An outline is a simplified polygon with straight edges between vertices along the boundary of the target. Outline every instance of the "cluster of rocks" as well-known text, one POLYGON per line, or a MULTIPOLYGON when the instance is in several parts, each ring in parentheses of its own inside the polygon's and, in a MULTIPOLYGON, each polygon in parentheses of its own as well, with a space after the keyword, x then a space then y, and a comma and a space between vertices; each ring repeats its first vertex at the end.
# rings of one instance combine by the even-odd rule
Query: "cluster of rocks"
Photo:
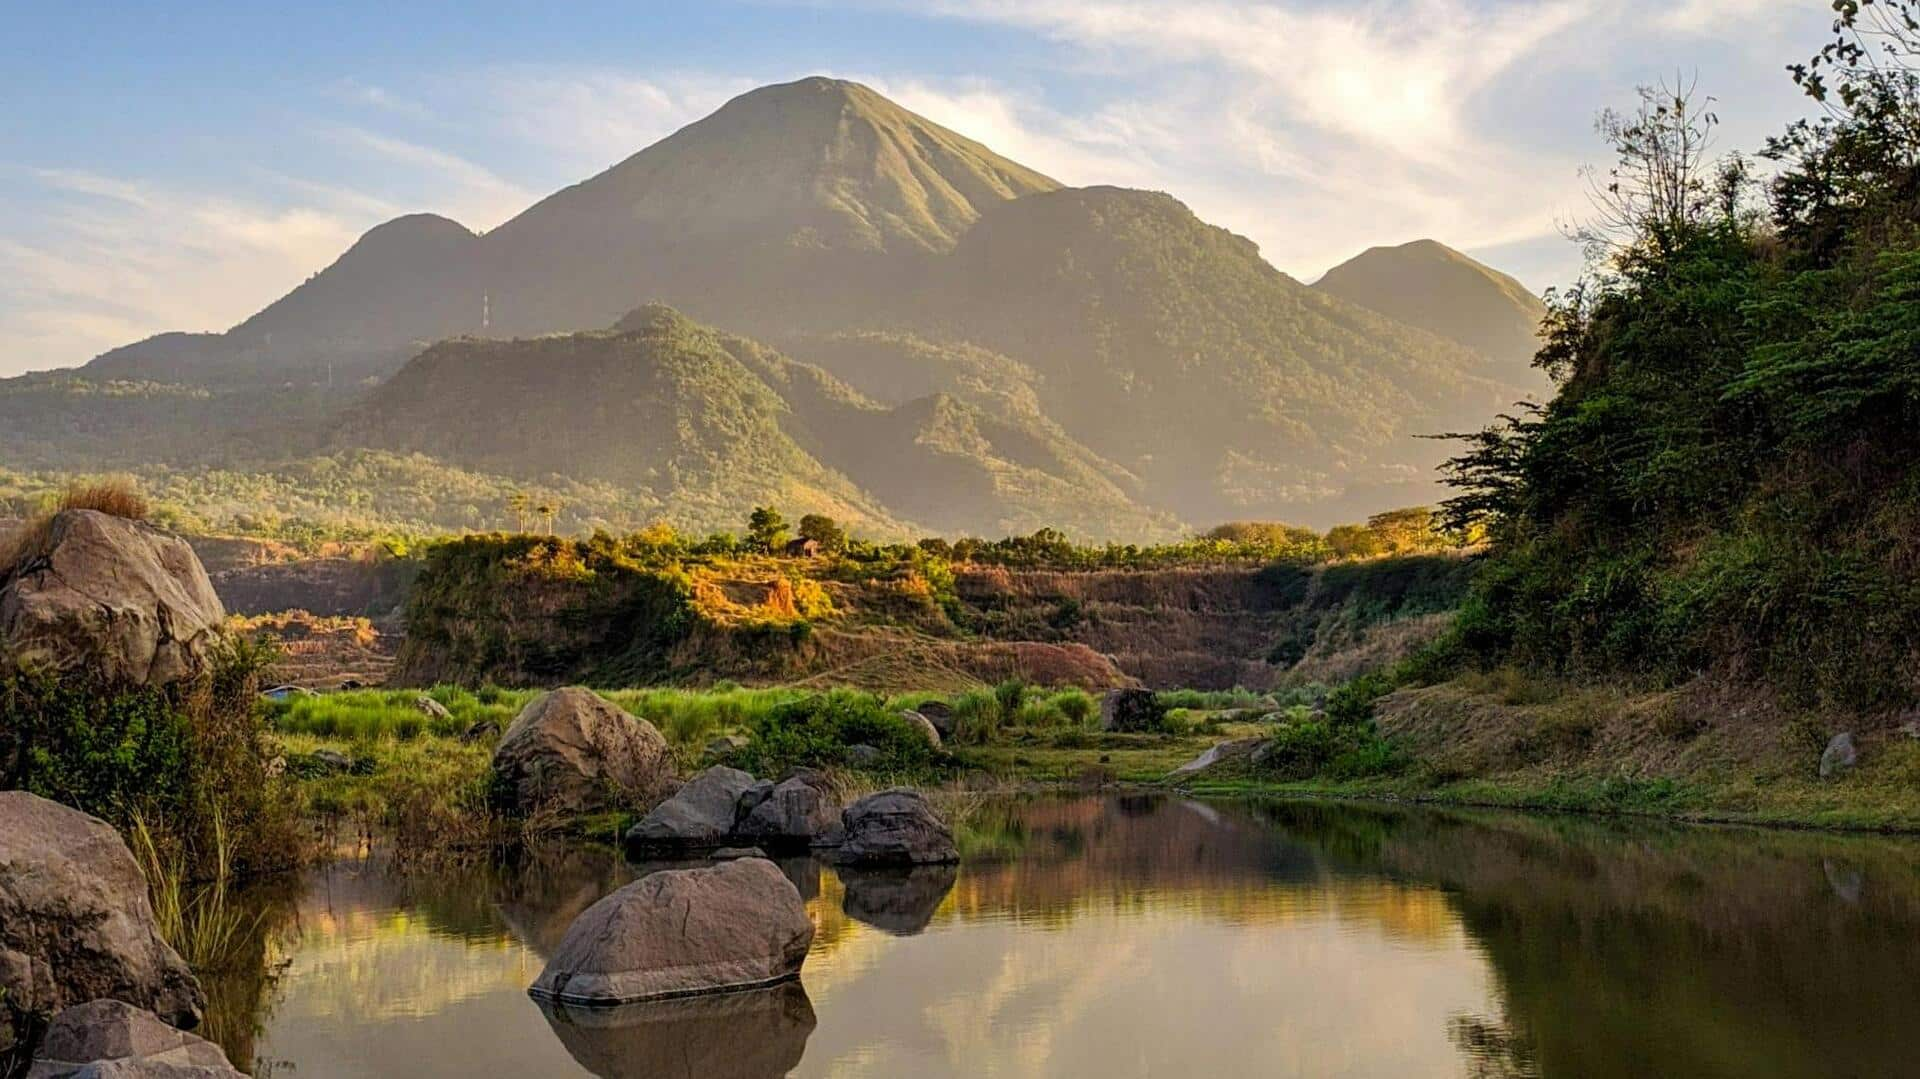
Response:
POLYGON ((0 792, 0 1050, 0 1074, 31 1059, 32 1079, 74 1076, 206 1079, 237 1075, 217 1046, 183 1032, 197 1026, 206 1004, 204 993, 183 959, 160 937, 147 896, 147 884, 130 850, 111 826, 94 817, 25 792, 0 792))

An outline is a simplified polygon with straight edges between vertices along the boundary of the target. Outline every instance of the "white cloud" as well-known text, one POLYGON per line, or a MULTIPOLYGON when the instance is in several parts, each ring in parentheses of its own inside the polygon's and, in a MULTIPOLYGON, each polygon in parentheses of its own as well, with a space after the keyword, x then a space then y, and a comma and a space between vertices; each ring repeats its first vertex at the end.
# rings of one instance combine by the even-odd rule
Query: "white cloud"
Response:
POLYGON ((165 329, 222 330, 291 288, 336 257, 359 233, 356 216, 326 205, 294 203, 281 206, 190 193, 78 170, 38 170, 27 175, 40 189, 34 238, 0 240, 0 373, 67 365, 165 329))
POLYGON ((562 156, 569 169, 569 182, 582 178, 584 173, 608 167, 716 109, 728 99, 754 87, 754 79, 683 73, 648 77, 615 71, 566 71, 543 68, 518 68, 487 72, 476 81, 503 133, 562 156))
POLYGON ((331 131, 332 136, 350 150, 384 160, 408 173, 407 186, 418 186, 431 193, 432 201, 423 207, 453 218, 474 229, 490 229, 526 207, 537 197, 535 193, 464 157, 434 147, 357 127, 339 127, 331 131))

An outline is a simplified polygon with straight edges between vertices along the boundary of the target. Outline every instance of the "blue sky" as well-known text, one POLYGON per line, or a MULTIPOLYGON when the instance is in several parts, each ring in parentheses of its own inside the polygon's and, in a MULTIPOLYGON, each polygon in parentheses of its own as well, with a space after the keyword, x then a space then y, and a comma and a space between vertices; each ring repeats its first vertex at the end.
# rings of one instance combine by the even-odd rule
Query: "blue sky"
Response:
POLYGON ((1596 110, 1629 102, 1633 86, 1683 72, 1716 98, 1725 149, 1748 149, 1806 108, 1782 70, 1825 39, 1828 0, 932 0, 921 2, 482 3, 108 4, 0 2, 0 376, 83 362, 99 351, 166 329, 222 330, 300 283, 381 219, 430 210, 487 230, 550 191, 595 173, 752 86, 821 73, 862 80, 910 107, 1070 184, 1113 183, 1171 191, 1208 220, 1253 238, 1274 265, 1307 281, 1366 246, 1432 236, 1514 273, 1536 290, 1572 279, 1580 260, 1559 229, 1585 212, 1581 166, 1604 158, 1591 133, 1596 110))

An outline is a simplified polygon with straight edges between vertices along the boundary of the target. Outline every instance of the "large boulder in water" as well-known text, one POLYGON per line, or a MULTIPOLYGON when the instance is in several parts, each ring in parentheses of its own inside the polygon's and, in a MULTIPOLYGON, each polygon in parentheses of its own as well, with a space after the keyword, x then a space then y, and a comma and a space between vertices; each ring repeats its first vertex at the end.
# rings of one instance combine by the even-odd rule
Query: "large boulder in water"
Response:
POLYGON ((950 830, 918 792, 905 789, 892 789, 868 796, 847 807, 843 814, 844 840, 835 855, 835 861, 856 865, 914 865, 958 862, 959 854, 950 830))
POLYGON ((837 832, 841 818, 841 807, 822 780, 811 772, 788 777, 776 785, 740 822, 737 832, 744 841, 772 849, 805 847, 837 832))
POLYGON ((743 797, 756 786, 756 779, 748 772, 724 766, 713 766, 700 773, 626 832, 625 841, 630 855, 637 858, 664 857, 726 845, 734 830, 743 797))
POLYGON ((160 686, 190 678, 202 670, 226 614, 200 561, 184 540, 144 523, 92 510, 67 510, 50 520, 44 539, 31 543, 12 567, 0 567, 0 666, 10 670, 40 670, 62 675, 82 673, 107 681, 160 686))
POLYGON ((940 904, 951 891, 957 879, 957 869, 952 863, 868 868, 846 866, 837 872, 844 889, 842 909, 851 918, 897 936, 916 935, 927 928, 940 904))
POLYGON ((601 899, 577 918, 529 992, 538 998, 572 1006, 606 1006, 700 994, 729 992, 769 986, 797 977, 815 932, 796 888, 770 861, 750 857, 705 868, 657 871, 601 899))
POLYGON ((218 1045, 165 1024, 158 1016, 118 1000, 103 999, 69 1007, 54 1017, 26 1079, 82 1079, 86 1077, 151 1077, 157 1079, 240 1079, 242 1073, 234 1069, 218 1045))
POLYGON ((73 1005, 108 997, 154 1012, 176 1028, 196 1026, 206 1003, 202 990, 183 959, 159 936, 147 895, 147 884, 129 849, 112 827, 94 817, 25 792, 0 792, 0 1011, 23 1042, 31 1039, 40 1019, 73 1005))
POLYGON ((500 738, 492 759, 496 793, 507 809, 523 814, 545 809, 571 814, 598 812, 649 801, 671 782, 671 762, 666 741, 650 723, 631 715, 587 689, 572 687, 547 692, 530 701, 500 738))
POLYGON ((579 1008, 543 1002, 542 1009, 559 1041, 583 1068, 602 1079, 768 1079, 788 1075, 798 1067, 817 1019, 802 985, 790 982, 769 989, 646 1002, 611 1008, 579 1008))

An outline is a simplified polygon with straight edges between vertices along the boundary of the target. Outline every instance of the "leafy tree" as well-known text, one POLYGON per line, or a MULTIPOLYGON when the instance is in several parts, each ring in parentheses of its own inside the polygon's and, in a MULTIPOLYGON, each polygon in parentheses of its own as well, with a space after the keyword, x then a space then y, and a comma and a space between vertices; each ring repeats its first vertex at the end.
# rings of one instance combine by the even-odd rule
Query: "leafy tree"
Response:
POLYGON ((845 532, 833 518, 822 514, 805 514, 800 520, 797 531, 800 538, 815 541, 824 553, 836 554, 844 550, 847 540, 845 532))
POLYGON ((747 540, 750 547, 765 553, 774 553, 784 547, 788 539, 788 525, 778 510, 767 506, 758 506, 752 512, 748 520, 747 540))

